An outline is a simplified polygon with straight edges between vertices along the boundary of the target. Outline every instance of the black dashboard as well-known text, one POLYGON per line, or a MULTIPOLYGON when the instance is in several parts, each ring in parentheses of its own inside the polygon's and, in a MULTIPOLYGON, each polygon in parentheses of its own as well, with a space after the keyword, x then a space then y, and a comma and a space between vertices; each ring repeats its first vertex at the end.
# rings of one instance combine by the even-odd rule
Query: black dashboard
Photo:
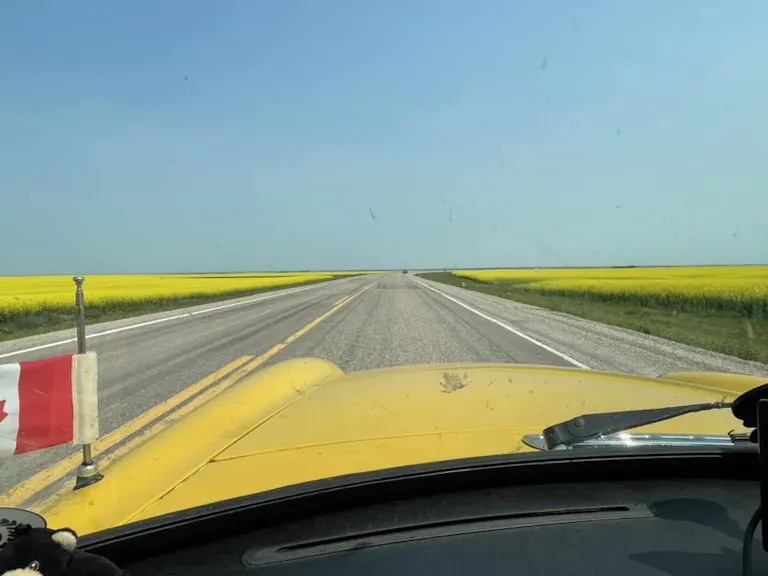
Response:
MULTIPOLYGON (((703 575, 741 574, 742 542, 747 524, 761 501, 756 450, 656 452, 603 452, 582 455, 545 453, 519 458, 482 458, 331 479, 199 509, 108 531, 85 538, 86 548, 116 560, 134 576, 209 575, 303 576, 325 574, 357 576, 447 574, 512 575, 703 575)), ((768 574, 768 561, 758 530, 754 538, 753 574, 768 574)))

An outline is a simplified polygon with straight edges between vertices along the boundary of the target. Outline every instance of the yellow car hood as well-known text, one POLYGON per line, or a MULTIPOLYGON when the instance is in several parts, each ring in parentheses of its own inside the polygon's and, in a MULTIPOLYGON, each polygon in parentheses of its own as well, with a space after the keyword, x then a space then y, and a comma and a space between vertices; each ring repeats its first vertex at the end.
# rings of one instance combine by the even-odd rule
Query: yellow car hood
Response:
MULTIPOLYGON (((584 413, 649 408, 733 399, 740 393, 765 382, 761 378, 723 374, 677 373, 659 379, 574 369, 537 366, 478 364, 410 366, 344 374, 335 365, 319 359, 291 360, 260 371, 196 410, 107 468, 102 482, 65 495, 44 512, 52 525, 68 525, 84 533, 201 505, 307 481, 364 471, 459 458, 531 451, 521 440, 524 434, 541 432, 545 427, 584 413)), ((672 433, 721 434, 742 428, 727 409, 691 414, 637 430, 672 433)))

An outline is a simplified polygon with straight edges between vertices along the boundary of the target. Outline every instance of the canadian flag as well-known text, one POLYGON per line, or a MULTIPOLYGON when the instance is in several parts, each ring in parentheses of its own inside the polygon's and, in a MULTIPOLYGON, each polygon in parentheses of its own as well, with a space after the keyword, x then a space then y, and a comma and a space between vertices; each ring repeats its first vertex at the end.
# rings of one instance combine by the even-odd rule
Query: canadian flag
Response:
POLYGON ((34 361, 0 365, 0 456, 20 454, 65 443, 82 444, 93 443, 98 437, 97 357, 93 351, 85 354, 60 356, 34 361))

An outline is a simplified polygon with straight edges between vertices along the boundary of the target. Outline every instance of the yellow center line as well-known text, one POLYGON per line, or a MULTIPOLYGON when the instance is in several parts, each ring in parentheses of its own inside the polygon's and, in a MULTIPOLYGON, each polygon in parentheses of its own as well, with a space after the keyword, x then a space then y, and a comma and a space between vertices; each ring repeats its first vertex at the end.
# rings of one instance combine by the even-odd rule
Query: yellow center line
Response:
POLYGON ((329 310, 290 336, 261 355, 255 358, 228 377, 222 380, 218 385, 207 390, 171 414, 166 418, 145 430, 135 437, 100 460, 101 468, 106 469, 110 463, 132 450, 149 438, 157 434, 173 422, 181 418, 228 389, 276 355, 297 339, 304 335, 361 293, 361 291, 352 296, 342 299, 329 310))
MULTIPOLYGON (((227 389, 258 368, 353 299, 367 290, 371 286, 367 286, 357 292, 336 302, 333 307, 258 357, 243 356, 140 416, 120 427, 94 443, 93 450, 102 470, 116 459, 132 450, 149 438, 227 389), (135 434, 131 439, 102 457, 97 456, 135 434), (178 406, 202 390, 202 392, 182 407, 178 406), (158 418, 163 418, 151 426, 147 426, 158 418)), ((75 453, 35 475, 25 482, 0 495, 0 501, 7 506, 18 506, 60 479, 80 463, 80 453, 75 453)), ((53 501, 70 488, 64 487, 37 504, 45 506, 53 501)))

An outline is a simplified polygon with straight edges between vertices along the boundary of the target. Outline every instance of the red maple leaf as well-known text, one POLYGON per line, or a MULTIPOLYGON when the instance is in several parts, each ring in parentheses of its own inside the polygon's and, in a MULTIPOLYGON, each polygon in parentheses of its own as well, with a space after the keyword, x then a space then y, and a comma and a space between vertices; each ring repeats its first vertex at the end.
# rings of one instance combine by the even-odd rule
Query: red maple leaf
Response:
POLYGON ((0 400, 0 422, 2 422, 8 415, 8 414, 4 412, 5 402, 7 401, 3 400, 0 400))

